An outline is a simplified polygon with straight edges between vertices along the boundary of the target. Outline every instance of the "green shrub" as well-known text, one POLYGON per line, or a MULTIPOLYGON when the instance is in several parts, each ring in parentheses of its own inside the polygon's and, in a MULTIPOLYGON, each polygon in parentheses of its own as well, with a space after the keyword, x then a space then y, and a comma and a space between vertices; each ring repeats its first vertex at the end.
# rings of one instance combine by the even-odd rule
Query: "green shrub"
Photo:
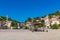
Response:
POLYGON ((59 25, 58 24, 54 24, 50 27, 53 29, 58 29, 59 27, 59 25))
POLYGON ((28 27, 26 25, 24 29, 28 29, 28 27))
POLYGON ((14 27, 13 29, 18 29, 18 27, 14 27))

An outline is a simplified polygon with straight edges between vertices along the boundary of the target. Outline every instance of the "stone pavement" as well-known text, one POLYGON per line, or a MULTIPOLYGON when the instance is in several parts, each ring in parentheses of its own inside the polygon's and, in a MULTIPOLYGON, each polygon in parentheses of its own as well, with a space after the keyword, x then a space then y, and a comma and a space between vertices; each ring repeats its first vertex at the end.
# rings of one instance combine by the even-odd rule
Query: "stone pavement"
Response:
POLYGON ((0 30, 0 40, 60 40, 60 29, 58 30, 52 30, 50 31, 49 29, 49 32, 32 32, 28 30, 0 30))

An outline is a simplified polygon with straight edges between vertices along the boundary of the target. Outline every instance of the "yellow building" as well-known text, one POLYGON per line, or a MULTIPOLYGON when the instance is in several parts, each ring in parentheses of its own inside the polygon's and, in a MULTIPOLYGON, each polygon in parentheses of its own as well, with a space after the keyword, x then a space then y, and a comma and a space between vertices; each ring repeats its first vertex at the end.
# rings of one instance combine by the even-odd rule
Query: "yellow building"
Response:
POLYGON ((11 26, 11 21, 7 21, 6 24, 6 25, 9 29, 11 26))

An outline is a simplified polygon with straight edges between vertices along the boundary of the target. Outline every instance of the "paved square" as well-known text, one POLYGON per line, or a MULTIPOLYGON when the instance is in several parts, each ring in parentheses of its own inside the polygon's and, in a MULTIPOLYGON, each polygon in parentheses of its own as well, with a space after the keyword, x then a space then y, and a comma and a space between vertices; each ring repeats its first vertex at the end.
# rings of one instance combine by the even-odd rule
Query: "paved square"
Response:
POLYGON ((0 30, 0 40, 60 40, 60 29, 58 30, 51 30, 48 32, 32 32, 28 30, 0 30))

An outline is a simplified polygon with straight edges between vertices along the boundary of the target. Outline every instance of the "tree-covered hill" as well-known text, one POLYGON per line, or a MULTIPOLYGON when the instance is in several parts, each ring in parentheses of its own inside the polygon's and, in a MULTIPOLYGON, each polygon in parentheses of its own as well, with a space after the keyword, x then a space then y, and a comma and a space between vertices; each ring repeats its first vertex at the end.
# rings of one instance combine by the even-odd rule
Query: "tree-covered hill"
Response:
MULTIPOLYGON (((56 12, 49 14, 48 13, 49 18, 52 18, 53 15, 59 16, 60 18, 60 11, 56 11, 56 12)), ((45 16, 41 17, 43 18, 47 16, 46 14, 45 16)))
MULTIPOLYGON (((7 18, 3 16, 0 16, 0 21, 6 21, 7 18)), ((18 23, 21 23, 16 20, 14 20, 10 18, 7 19, 10 21, 14 21, 18 23)))
MULTIPOLYGON (((19 24, 21 23, 17 21, 10 18, 8 18, 8 21, 12 21, 11 26, 17 28, 18 26, 18 22, 19 24)), ((7 18, 3 16, 0 16, 0 22, 2 22, 6 21, 7 18)))

